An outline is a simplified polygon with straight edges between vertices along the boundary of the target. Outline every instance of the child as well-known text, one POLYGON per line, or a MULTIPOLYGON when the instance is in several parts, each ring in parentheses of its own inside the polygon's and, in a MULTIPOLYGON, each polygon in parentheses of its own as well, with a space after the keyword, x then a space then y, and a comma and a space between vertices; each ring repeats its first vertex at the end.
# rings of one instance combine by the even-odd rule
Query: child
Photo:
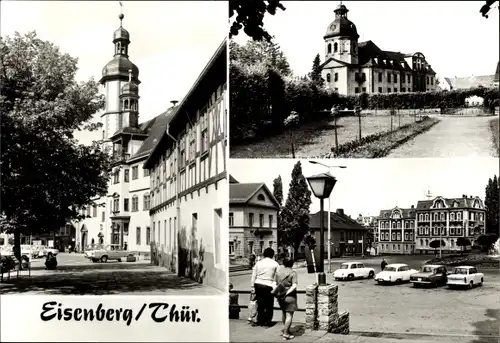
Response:
POLYGON ((239 295, 236 293, 230 293, 233 288, 233 284, 231 282, 229 285, 229 292, 230 290, 229 297, 229 319, 239 319, 240 308, 238 307, 239 295))
POLYGON ((248 321, 249 324, 256 324, 257 322, 257 306, 256 295, 254 290, 253 289, 250 295, 250 301, 248 305, 249 314, 248 321))

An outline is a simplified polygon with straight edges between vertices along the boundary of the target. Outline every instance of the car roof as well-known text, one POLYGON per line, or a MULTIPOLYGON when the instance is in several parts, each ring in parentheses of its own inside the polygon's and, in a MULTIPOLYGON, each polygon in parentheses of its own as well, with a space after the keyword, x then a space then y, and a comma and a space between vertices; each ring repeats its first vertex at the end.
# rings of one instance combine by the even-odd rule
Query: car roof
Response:
POLYGON ((427 264, 423 266, 426 267, 430 267, 435 268, 444 267, 444 265, 437 265, 427 264))
POLYGON ((453 268, 463 268, 467 269, 476 268, 472 266, 457 266, 453 268))
POLYGON ((349 261, 351 262, 345 262, 341 264, 363 264, 363 262, 353 261, 349 261))
POLYGON ((409 266, 406 264, 400 263, 396 263, 394 264, 390 264, 385 267, 394 267, 409 266))

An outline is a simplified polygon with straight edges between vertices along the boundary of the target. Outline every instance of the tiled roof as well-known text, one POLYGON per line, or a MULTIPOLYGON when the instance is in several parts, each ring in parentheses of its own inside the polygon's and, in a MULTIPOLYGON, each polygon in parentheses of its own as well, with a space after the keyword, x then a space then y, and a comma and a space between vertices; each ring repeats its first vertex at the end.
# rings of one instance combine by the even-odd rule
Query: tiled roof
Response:
MULTIPOLYGON (((453 207, 454 202, 457 201, 458 203, 458 208, 469 208, 473 207, 474 199, 475 201, 476 197, 447 198, 443 198, 439 197, 439 198, 444 200, 445 204, 449 207, 453 207)), ((427 210, 431 208, 433 203, 438 198, 436 198, 432 200, 424 200, 418 201, 416 209, 421 211, 422 210, 427 210)))
POLYGON ((235 184, 240 183, 231 175, 229 175, 229 183, 231 184, 235 184))
POLYGON ((384 68, 400 70, 412 70, 404 58, 405 54, 399 52, 385 51, 381 50, 376 44, 369 40, 369 41, 358 43, 359 57, 359 64, 367 66, 370 65, 377 66, 381 68, 384 68), (378 57, 378 61, 374 60, 378 57), (392 61, 393 63, 388 62, 392 61), (384 64, 384 60, 386 61, 384 64))
MULTIPOLYGON (((397 209, 401 211, 403 220, 404 219, 409 218, 415 218, 415 208, 406 209, 402 208, 397 208, 397 209)), ((396 208, 394 209, 386 210, 381 210, 380 212, 379 219, 386 218, 385 215, 388 214, 389 219, 392 213, 396 208)))
POLYGON ((274 204, 278 208, 280 207, 278 202, 265 184, 266 183, 230 183, 229 192, 229 204, 246 204, 260 189, 264 189, 267 194, 269 198, 274 204))
POLYGON ((140 124, 141 131, 148 134, 148 136, 139 149, 132 157, 132 159, 138 157, 145 156, 150 153, 152 149, 156 146, 156 144, 162 136, 166 129, 168 123, 175 113, 177 109, 176 107, 171 107, 166 111, 154 118, 146 122, 140 124))
MULTIPOLYGON (((362 230, 366 231, 369 229, 361 225, 356 220, 349 217, 345 215, 340 215, 336 212, 331 211, 330 214, 330 219, 331 227, 336 230, 362 230)), ((320 229, 320 212, 318 212, 310 215, 310 221, 309 226, 313 229, 320 229)), ((325 210, 324 215, 324 228, 328 228, 328 214, 325 210)))
POLYGON ((495 75, 486 75, 482 76, 460 77, 451 78, 447 78, 453 89, 467 89, 479 87, 479 86, 488 87, 492 86, 494 81, 495 75))

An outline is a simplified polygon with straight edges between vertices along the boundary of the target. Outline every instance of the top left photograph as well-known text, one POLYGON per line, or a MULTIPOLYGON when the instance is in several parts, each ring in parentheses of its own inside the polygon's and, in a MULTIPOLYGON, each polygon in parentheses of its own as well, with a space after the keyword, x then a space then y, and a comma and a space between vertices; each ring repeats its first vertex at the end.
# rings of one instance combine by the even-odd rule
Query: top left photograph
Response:
POLYGON ((227 2, 139 2, 1 1, 0 77, 2 201, 0 209, 1 294, 132 295, 222 295, 227 291, 228 276, 227 219, 228 180, 227 167, 228 98, 227 83, 227 2))

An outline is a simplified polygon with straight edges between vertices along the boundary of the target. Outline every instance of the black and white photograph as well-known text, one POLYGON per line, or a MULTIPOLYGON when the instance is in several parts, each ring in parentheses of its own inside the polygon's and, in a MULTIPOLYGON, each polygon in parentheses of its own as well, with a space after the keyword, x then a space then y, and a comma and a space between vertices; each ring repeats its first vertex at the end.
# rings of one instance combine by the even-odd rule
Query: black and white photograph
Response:
POLYGON ((270 1, 266 11, 265 0, 239 7, 231 19, 230 64, 230 158, 362 158, 499 157, 499 152, 499 30, 498 1, 492 1, 270 1))
POLYGON ((227 82, 227 2, 147 2, 1 1, 1 113, 2 117, 1 188, 2 193, 0 229, 1 268, 1 295, 177 295, 194 296, 219 295, 226 299, 228 271, 227 244, 227 118, 228 97, 227 82))
POLYGON ((421 159, 299 159, 230 159, 229 243, 231 304, 230 309, 230 342, 277 342, 281 339, 297 339, 303 342, 406 342, 489 343, 498 342, 500 313, 498 294, 500 286, 498 229, 499 225, 499 170, 498 159, 493 158, 457 159, 428 159, 423 164, 421 159), (316 251, 311 258, 310 250, 316 251))

